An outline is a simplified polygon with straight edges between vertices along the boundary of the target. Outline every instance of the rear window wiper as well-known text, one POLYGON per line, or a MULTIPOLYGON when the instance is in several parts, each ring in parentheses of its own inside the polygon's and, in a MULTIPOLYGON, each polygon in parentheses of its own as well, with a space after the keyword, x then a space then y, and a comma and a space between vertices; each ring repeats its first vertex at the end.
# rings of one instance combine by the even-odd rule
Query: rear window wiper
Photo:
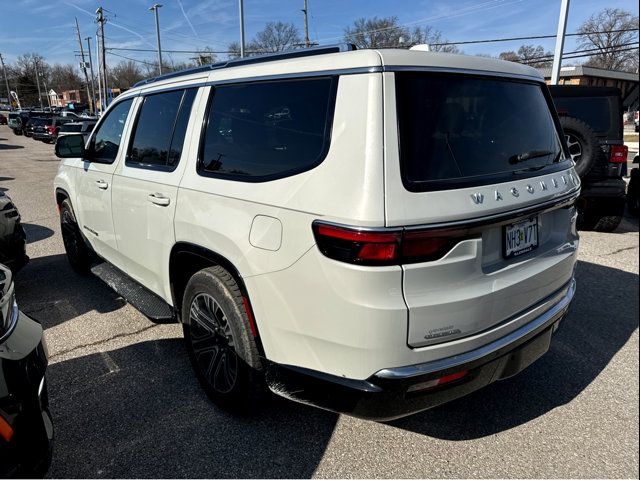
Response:
POLYGON ((525 162, 532 159, 550 155, 554 153, 553 151, 545 150, 533 150, 512 156, 508 160, 510 164, 514 165, 520 163, 525 162))

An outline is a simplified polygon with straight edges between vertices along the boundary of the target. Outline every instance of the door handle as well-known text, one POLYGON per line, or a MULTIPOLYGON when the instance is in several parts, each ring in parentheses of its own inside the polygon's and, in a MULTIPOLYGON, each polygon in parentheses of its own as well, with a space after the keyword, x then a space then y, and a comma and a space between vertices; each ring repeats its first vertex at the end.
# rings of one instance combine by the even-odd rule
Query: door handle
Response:
POLYGON ((103 190, 105 190, 108 188, 108 184, 106 181, 100 180, 98 180, 95 182, 97 187, 103 190))
POLYGON ((152 203, 161 206, 168 206, 170 203, 170 198, 166 197, 160 193, 154 193, 148 195, 148 200, 152 203))

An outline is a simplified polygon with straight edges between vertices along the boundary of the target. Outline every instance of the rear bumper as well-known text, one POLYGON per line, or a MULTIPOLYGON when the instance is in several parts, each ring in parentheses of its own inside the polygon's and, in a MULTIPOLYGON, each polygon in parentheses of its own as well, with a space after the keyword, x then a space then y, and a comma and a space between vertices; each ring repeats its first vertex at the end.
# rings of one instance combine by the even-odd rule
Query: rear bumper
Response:
POLYGON ((608 197, 619 198, 625 196, 626 184, 622 178, 612 178, 594 182, 583 182, 581 189, 581 198, 592 198, 596 197, 599 198, 608 197))
POLYGON ((45 133, 34 133, 33 135, 33 139, 43 141, 50 141, 54 139, 54 138, 51 134, 45 133))
POLYGON ((293 366, 270 364, 267 373, 267 383, 273 392, 290 399, 334 411, 372 420, 390 420, 428 409, 466 395, 491 383, 517 374, 543 355, 549 348, 552 336, 568 311, 575 292, 575 282, 573 278, 564 288, 564 293, 554 305, 528 323, 507 335, 481 347, 455 356, 416 365, 381 370, 365 380, 353 380, 293 366), (435 388, 420 388, 433 380, 463 371, 468 372, 463 378, 435 388))
POLYGON ((613 178, 594 182, 587 182, 583 183, 580 197, 577 203, 579 211, 594 217, 615 216, 620 216, 624 214, 626 195, 626 182, 621 178, 613 178))

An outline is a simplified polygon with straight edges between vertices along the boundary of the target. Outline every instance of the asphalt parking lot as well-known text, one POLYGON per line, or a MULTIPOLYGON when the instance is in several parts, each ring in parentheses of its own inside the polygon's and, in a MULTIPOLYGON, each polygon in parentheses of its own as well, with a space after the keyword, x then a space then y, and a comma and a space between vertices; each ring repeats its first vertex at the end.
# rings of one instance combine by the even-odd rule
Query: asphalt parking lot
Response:
POLYGON ((12 133, 6 126, 0 126, 0 189, 10 195, 20 210, 27 234, 30 262, 16 278, 19 307, 44 325, 50 356, 48 385, 56 432, 54 457, 50 477, 601 477, 637 477, 639 440, 638 277, 638 219, 626 218, 616 234, 583 232, 577 273, 578 291, 572 310, 556 337, 550 352, 520 375, 433 410, 386 424, 359 420, 276 399, 259 418, 235 418, 215 408, 201 391, 188 363, 179 325, 154 325, 95 278, 74 275, 65 259, 51 183, 59 165, 52 147, 12 133))

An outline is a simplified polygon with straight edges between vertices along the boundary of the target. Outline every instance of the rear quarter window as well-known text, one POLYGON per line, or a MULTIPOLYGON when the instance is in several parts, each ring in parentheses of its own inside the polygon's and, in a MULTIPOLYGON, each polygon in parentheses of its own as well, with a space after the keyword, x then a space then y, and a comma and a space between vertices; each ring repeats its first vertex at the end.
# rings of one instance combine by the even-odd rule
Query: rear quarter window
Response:
POLYGON ((309 79, 297 79, 215 86, 211 98, 201 145, 198 174, 242 181, 266 181, 297 174, 315 167, 324 159, 329 147, 335 101, 335 94, 338 80, 334 76, 309 79))

